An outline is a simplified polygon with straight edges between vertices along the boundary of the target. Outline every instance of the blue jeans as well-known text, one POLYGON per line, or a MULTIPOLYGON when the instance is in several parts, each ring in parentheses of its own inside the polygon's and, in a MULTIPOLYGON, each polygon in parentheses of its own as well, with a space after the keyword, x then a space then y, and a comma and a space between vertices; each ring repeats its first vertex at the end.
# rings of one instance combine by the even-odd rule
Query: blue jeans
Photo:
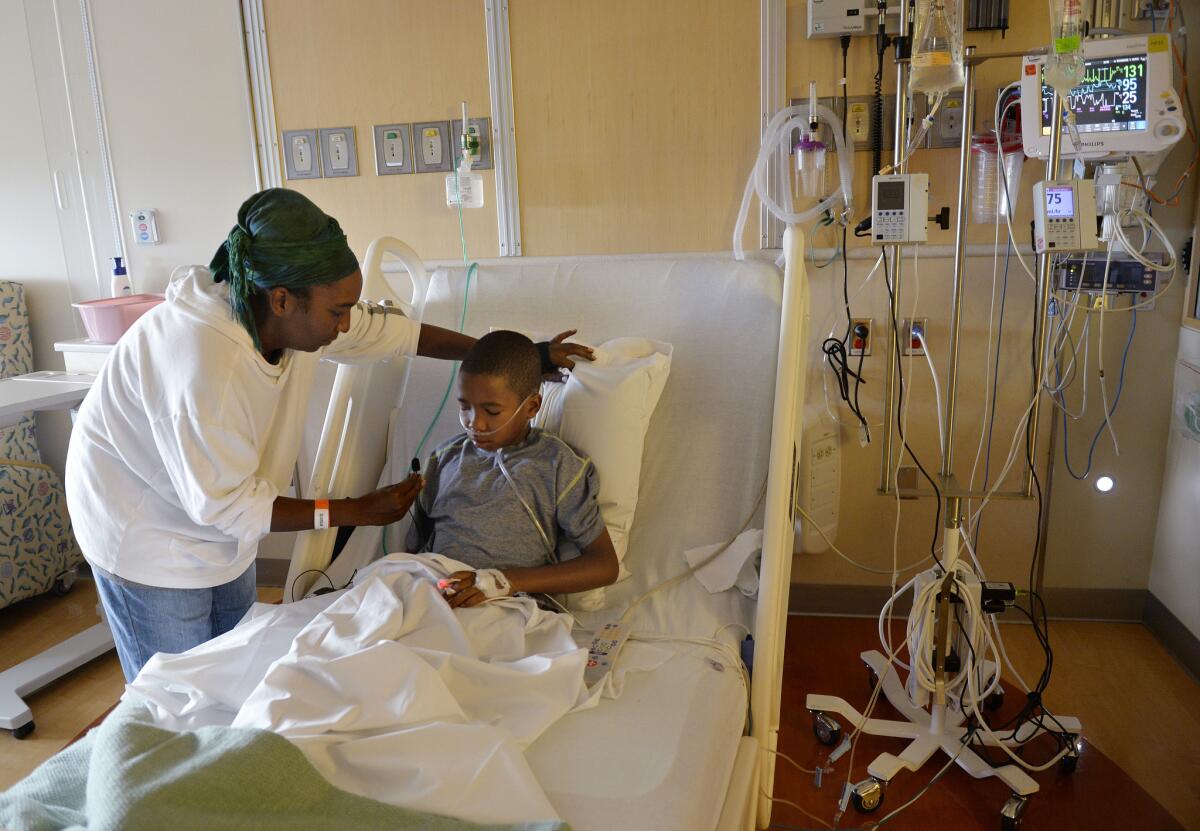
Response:
POLYGON ((158 652, 181 653, 228 631, 238 623, 256 599, 256 567, 252 564, 241 576, 225 584, 209 588, 191 589, 162 588, 134 583, 91 566, 97 587, 112 632, 126 681, 132 681, 151 656, 158 652))

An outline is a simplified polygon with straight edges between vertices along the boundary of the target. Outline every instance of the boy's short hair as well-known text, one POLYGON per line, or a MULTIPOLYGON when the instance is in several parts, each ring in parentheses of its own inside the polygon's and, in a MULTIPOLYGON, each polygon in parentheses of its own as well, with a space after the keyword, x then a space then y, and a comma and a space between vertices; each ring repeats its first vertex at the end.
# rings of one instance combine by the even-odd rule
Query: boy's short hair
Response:
POLYGON ((461 372, 502 377, 513 391, 523 399, 538 391, 541 383, 541 361, 537 348, 529 338, 519 333, 506 330, 498 330, 485 335, 478 340, 462 360, 461 372))

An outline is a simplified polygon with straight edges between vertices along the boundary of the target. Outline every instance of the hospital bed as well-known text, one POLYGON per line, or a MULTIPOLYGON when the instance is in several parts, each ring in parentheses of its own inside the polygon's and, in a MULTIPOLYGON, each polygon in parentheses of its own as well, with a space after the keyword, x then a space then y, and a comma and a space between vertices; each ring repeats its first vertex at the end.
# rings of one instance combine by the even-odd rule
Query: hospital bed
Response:
MULTIPOLYGON (((384 238, 372 244, 364 264, 364 298, 388 303, 427 323, 457 329, 467 300, 464 331, 477 336, 495 327, 547 334, 577 326, 581 342, 596 344, 622 336, 653 338, 674 346, 670 377, 648 428, 641 468, 640 495, 625 563, 632 576, 608 589, 612 611, 578 614, 584 631, 616 616, 624 606, 685 569, 684 550, 730 539, 749 517, 765 531, 758 597, 752 600, 735 590, 710 595, 693 577, 650 597, 634 614, 634 631, 667 638, 674 655, 656 670, 628 676, 622 696, 562 719, 528 749, 527 757, 553 805, 575 829, 747 829, 769 823, 790 568, 800 411, 807 369, 802 356, 808 310, 802 236, 788 231, 784 272, 765 259, 736 262, 727 254, 488 260, 469 270, 461 263, 424 264, 403 242, 384 238), (748 692, 739 673, 725 671, 704 640, 718 638, 737 646, 748 630, 753 632, 753 671, 748 692)), ((452 369, 443 362, 400 359, 371 367, 340 367, 327 378, 329 398, 314 395, 319 432, 308 437, 300 469, 301 495, 308 498, 357 494, 406 476, 409 459, 432 422, 424 452, 459 430, 453 400, 437 415, 452 369)), ((331 566, 334 531, 307 532, 298 536, 284 594, 303 593, 323 568, 339 586, 349 570, 374 558, 383 549, 400 550, 403 529, 391 529, 384 544, 377 529, 359 529, 331 566)))

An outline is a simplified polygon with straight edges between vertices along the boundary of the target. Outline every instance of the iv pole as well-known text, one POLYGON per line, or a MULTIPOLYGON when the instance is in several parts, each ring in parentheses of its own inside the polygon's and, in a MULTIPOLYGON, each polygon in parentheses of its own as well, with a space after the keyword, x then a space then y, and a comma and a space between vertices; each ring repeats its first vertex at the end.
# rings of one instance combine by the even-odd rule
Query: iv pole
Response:
MULTIPOLYGON (((814 728, 821 739, 823 729, 836 741, 841 729, 826 714, 837 713, 868 734, 910 739, 910 744, 899 756, 883 753, 867 767, 871 778, 855 785, 851 795, 860 810, 874 810, 882 802, 884 786, 902 769, 917 770, 940 749, 974 778, 999 777, 1014 793, 1000 812, 1007 827, 1016 827, 1024 813, 1027 797, 1040 788, 1027 772, 1015 764, 993 767, 964 744, 966 712, 960 700, 955 706, 944 691, 950 647, 957 637, 949 601, 954 585, 953 568, 959 557, 962 500, 987 496, 959 486, 953 472, 953 462, 962 307, 965 278, 966 215, 971 176, 969 141, 974 128, 975 73, 977 65, 992 58, 1025 56, 1036 52, 977 55, 975 47, 967 46, 964 57, 964 109, 959 164, 958 195, 949 350, 950 355, 941 468, 938 473, 940 497, 944 500, 943 568, 929 571, 927 579, 944 583, 931 623, 935 633, 933 664, 938 688, 926 707, 916 707, 887 657, 874 649, 861 655, 889 702, 905 720, 868 719, 842 698, 810 693, 805 704, 814 716, 814 728)), ((1046 355, 1049 317, 1051 254, 1039 255, 1036 287, 1034 400, 1029 415, 1024 488, 1017 492, 994 492, 991 498, 1029 499, 1032 494, 1033 460, 1037 444, 1042 368, 1046 355)), ((893 321, 899 320, 901 246, 895 244, 890 251, 894 275, 885 398, 886 421, 880 491, 889 494, 892 484, 892 431, 897 409, 895 367, 898 358, 893 321)), ((902 173, 907 130, 904 124, 908 58, 897 56, 897 119, 894 152, 897 171, 902 173)), ((1049 155, 1045 177, 1054 179, 1061 159, 1062 120, 1065 104, 1055 90, 1049 155)), ((1021 741, 979 736, 983 744, 1017 746, 1043 730, 1039 728, 1021 741)), ((1055 722, 1075 736, 1082 729, 1079 720, 1059 715, 1055 722)), ((995 665, 985 660, 980 666, 984 679, 997 672, 995 665)), ((897 488, 903 496, 936 495, 919 489, 897 488)), ((901 32, 907 31, 908 3, 901 6, 901 32)))

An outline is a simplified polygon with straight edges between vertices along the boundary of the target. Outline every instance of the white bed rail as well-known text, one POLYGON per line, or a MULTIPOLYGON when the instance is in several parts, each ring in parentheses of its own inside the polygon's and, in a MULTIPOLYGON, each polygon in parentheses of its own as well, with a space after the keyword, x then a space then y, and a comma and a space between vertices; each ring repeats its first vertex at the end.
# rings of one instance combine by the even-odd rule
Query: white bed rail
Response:
MULTIPOLYGON (((385 363, 364 366, 338 365, 331 396, 308 484, 298 492, 302 498, 338 498, 366 493, 376 488, 386 455, 387 428, 399 385, 401 402, 411 367, 411 358, 399 357, 385 363), (356 464, 341 464, 342 459, 356 459, 356 464)), ((363 266, 362 299, 395 305, 416 321, 421 319, 430 280, 422 261, 412 248, 398 239, 384 236, 370 243, 363 266), (407 273, 413 294, 407 300, 393 282, 396 274, 407 273), (391 255, 403 265, 404 271, 386 274, 382 268, 385 255, 391 255)), ((285 584, 284 601, 303 596, 317 577, 307 571, 328 567, 336 535, 335 529, 304 531, 297 535, 285 584)))
POLYGON ((793 528, 801 434, 800 416, 805 396, 806 371, 804 357, 810 310, 810 294, 804 259, 805 238, 799 228, 789 227, 784 233, 783 247, 785 254, 784 281, 767 491, 765 499, 764 535, 760 585, 755 624, 756 645, 751 694, 752 735, 758 742, 759 760, 758 828, 768 827, 771 818, 775 763, 780 715, 783 662, 793 550, 793 528))

